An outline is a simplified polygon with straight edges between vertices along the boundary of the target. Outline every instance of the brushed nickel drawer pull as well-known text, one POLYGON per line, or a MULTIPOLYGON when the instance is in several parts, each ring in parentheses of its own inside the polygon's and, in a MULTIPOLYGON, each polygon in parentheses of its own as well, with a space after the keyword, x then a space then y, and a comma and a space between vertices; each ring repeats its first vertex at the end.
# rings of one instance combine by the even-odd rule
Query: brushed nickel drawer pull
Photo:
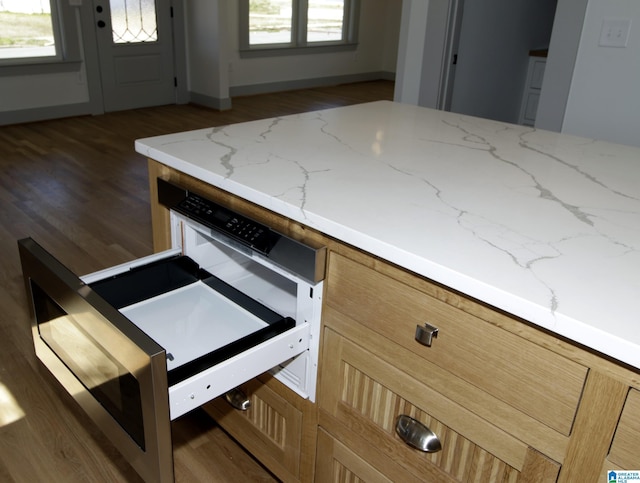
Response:
POLYGON ((251 406, 251 402, 244 393, 243 391, 238 388, 234 388, 225 394, 225 400, 233 407, 239 410, 244 411, 248 410, 251 406))
POLYGON ((432 339, 437 336, 438 332, 438 328, 431 325, 425 322, 424 326, 417 325, 416 329, 415 338, 418 342, 426 346, 430 347, 432 343, 432 339))
POLYGON ((422 423, 406 415, 399 415, 396 421, 396 431, 400 438, 408 445, 421 451, 431 453, 440 451, 442 447, 438 436, 422 423))

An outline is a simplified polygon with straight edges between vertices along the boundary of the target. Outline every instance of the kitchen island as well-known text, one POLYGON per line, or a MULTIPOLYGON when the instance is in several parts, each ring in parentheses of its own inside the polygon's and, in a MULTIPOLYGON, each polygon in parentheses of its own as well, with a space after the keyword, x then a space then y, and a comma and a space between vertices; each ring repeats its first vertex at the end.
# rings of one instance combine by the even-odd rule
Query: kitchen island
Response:
MULTIPOLYGON (((311 474, 324 480, 323 468, 344 451, 352 451, 365 470, 385 473, 392 461, 402 460, 385 475, 412 479, 425 471, 425 456, 399 446, 387 455, 369 446, 396 444, 392 423, 379 423, 344 392, 326 383, 335 376, 362 386, 371 399, 393 401, 425 424, 439 427, 444 450, 431 457, 430 478, 464 479, 479 470, 509 478, 596 481, 608 470, 640 463, 636 450, 626 451, 640 441, 637 409, 640 405, 640 332, 636 303, 640 289, 640 149, 385 101, 138 140, 135 150, 151 159, 151 173, 186 178, 240 201, 253 216, 278 217, 298 235, 324 237, 330 248, 319 394, 319 416, 313 404, 301 405, 307 444, 297 478, 311 474), (419 321, 439 328, 430 348, 412 341, 414 334, 396 335, 401 330, 411 332, 419 321)), ((153 215, 157 249, 163 248, 161 215, 153 215)))

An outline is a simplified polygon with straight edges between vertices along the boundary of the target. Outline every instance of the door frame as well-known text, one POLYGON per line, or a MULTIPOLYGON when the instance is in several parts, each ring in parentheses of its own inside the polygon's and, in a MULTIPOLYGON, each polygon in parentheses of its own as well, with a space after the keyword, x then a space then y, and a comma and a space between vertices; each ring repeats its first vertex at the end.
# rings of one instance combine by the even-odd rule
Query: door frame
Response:
POLYGON ((447 28, 445 34, 445 46, 442 61, 442 68, 438 93, 436 108, 441 110, 450 111, 455 78, 455 74, 459 44, 460 34, 464 9, 464 0, 450 0, 447 17, 448 17, 447 28))
MULTIPOLYGON (((80 0, 84 2, 80 9, 80 21, 84 43, 82 53, 85 69, 89 98, 90 114, 95 115, 105 114, 97 37, 93 8, 93 0, 80 0)), ((186 39, 184 0, 169 0, 173 15, 173 39, 174 61, 174 74, 177 80, 176 93, 176 104, 185 104, 189 102, 189 96, 187 86, 186 39)))
POLYGON ((413 104, 431 108, 443 109, 451 97, 454 69, 451 63, 458 43, 464 0, 403 0, 396 78, 395 101, 413 104))

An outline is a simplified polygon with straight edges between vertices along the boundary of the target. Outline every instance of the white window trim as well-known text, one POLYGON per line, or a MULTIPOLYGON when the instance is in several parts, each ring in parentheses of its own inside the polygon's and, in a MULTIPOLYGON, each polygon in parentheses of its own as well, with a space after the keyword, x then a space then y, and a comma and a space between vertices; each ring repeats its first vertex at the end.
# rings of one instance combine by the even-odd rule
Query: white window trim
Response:
POLYGON ((244 58, 323 53, 356 50, 358 43, 358 32, 360 0, 345 0, 345 15, 343 25, 344 39, 339 41, 321 42, 314 42, 308 43, 306 39, 307 13, 308 0, 294 0, 292 4, 293 8, 292 36, 293 41, 289 43, 249 45, 249 0, 239 0, 239 35, 240 57, 244 58))
POLYGON ((0 69, 3 75, 26 75, 34 73, 77 71, 81 63, 81 54, 77 30, 76 13, 76 8, 58 0, 50 0, 53 32, 56 49, 56 56, 22 57, 0 59, 0 69))

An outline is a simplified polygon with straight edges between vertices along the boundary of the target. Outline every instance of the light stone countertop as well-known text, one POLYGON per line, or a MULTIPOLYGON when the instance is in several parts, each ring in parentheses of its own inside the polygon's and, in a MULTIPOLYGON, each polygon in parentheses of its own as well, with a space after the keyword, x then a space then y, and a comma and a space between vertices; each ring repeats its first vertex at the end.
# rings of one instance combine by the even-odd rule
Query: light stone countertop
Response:
POLYGON ((377 102, 137 140, 137 152, 512 314, 640 369, 640 149, 381 100, 377 102))

